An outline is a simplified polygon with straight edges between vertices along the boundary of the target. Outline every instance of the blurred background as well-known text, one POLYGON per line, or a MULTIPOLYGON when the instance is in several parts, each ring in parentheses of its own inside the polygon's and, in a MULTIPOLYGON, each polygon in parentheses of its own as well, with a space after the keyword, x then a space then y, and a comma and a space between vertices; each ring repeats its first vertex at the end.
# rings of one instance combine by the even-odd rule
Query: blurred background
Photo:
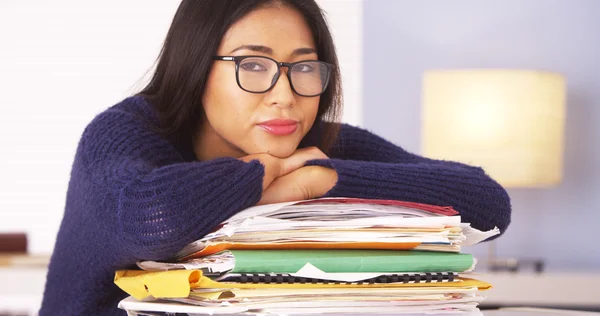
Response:
MULTIPOLYGON (((559 112, 530 117, 532 125, 550 115, 557 125, 559 154, 547 159, 557 162, 559 181, 549 186, 508 187, 513 207, 512 224, 497 242, 482 244, 464 249, 482 259, 476 271, 494 285, 483 306, 529 306, 600 310, 600 259, 598 227, 600 220, 600 108, 600 66, 595 60, 600 53, 600 0, 461 0, 451 1, 415 0, 317 0, 325 11, 334 35, 342 68, 345 104, 343 121, 366 128, 415 153, 425 154, 423 132, 429 118, 423 115, 424 97, 427 93, 423 84, 424 73, 433 69, 495 69, 530 70, 556 74, 563 79, 564 99, 553 99, 559 112)), ((141 0, 89 2, 62 0, 0 0, 0 226, 0 301, 0 312, 26 315, 35 312, 41 300, 47 260, 52 251, 62 216, 71 165, 81 132, 94 116, 141 88, 154 62, 179 1, 175 0, 141 0)), ((536 142, 524 144, 536 151, 536 142)))

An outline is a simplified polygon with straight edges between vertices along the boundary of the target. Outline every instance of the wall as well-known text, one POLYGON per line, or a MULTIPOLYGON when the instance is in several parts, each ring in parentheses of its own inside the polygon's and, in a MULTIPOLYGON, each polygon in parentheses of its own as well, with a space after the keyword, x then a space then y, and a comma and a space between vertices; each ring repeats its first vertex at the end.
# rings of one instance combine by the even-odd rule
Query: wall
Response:
MULTIPOLYGON (((154 62, 179 2, 175 0, 109 0, 92 2, 75 0, 1 0, 0 5, 0 109, 0 232, 15 231, 27 231, 31 253, 48 253, 52 251, 63 212, 70 170, 76 147, 83 129, 95 115, 144 86, 144 76, 154 62)), ((318 0, 326 11, 339 51, 343 80, 347 88, 344 95, 347 103, 344 121, 358 125, 362 122, 360 115, 362 55, 361 45, 362 9, 361 0, 318 0)))
POLYGON ((0 231, 25 231, 29 234, 30 250, 34 253, 46 253, 52 250, 62 215, 71 165, 79 138, 85 126, 95 115, 132 92, 134 86, 151 66, 154 61, 176 5, 176 1, 106 1, 98 2, 29 0, 31 1, 0 1, 0 86, 2 90, 0 94, 0 214, 0 231))
MULTIPOLYGON (((498 1, 484 0, 437 1, 431 0, 409 1, 370 0, 364 2, 364 85, 363 126, 414 152, 419 152, 421 74, 427 68, 499 67, 544 69, 564 73, 568 82, 568 105, 566 131, 565 175, 561 185, 550 189, 509 189, 513 204, 513 222, 505 234, 498 242, 498 252, 502 257, 545 258, 549 269, 600 269, 599 237, 596 232, 600 216, 600 158, 600 67, 597 62, 600 51, 600 0, 512 0, 498 1)), ((486 254, 487 245, 480 245, 468 250, 482 257, 486 254)))

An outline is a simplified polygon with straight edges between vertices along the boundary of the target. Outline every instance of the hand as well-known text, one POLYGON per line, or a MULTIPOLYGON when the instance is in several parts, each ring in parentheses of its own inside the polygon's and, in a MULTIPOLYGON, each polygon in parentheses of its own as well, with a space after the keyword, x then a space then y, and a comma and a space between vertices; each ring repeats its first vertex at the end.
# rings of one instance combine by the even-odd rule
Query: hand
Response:
POLYGON ((240 158, 240 160, 247 162, 254 160, 259 160, 263 165, 265 169, 265 174, 263 180, 263 191, 267 189, 271 183, 277 178, 284 176, 304 166, 307 161, 315 159, 329 159, 321 150, 316 147, 307 147, 295 151, 293 154, 286 158, 278 158, 266 153, 248 155, 240 158))
POLYGON ((261 200, 260 200, 257 205, 303 200, 311 199, 320 197, 327 193, 337 182, 338 178, 337 173, 334 169, 318 166, 307 166, 298 169, 284 176, 276 178, 263 193, 261 200))

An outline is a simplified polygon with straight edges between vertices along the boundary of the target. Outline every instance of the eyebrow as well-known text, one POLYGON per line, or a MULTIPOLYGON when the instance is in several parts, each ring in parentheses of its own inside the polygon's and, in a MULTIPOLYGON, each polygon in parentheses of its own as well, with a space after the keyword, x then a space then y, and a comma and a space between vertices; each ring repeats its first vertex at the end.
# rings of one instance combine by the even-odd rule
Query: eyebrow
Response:
MULTIPOLYGON (((273 49, 269 47, 260 45, 243 45, 231 51, 230 54, 240 50, 249 50, 257 52, 266 54, 271 55, 273 54, 273 49)), ((301 48, 295 49, 292 53, 292 55, 304 55, 309 54, 316 53, 316 50, 313 48, 304 47, 306 48, 301 48)))

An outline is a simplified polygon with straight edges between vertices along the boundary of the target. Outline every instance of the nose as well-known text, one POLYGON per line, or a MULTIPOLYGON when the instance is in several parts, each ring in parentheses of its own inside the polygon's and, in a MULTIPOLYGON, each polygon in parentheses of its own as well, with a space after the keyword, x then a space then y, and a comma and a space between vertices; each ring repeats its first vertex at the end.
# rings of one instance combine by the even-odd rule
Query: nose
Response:
POLYGON ((295 103, 295 98, 292 90, 291 85, 287 76, 287 69, 282 69, 279 77, 273 88, 267 93, 265 97, 267 104, 272 106, 287 107, 292 107, 295 103))

